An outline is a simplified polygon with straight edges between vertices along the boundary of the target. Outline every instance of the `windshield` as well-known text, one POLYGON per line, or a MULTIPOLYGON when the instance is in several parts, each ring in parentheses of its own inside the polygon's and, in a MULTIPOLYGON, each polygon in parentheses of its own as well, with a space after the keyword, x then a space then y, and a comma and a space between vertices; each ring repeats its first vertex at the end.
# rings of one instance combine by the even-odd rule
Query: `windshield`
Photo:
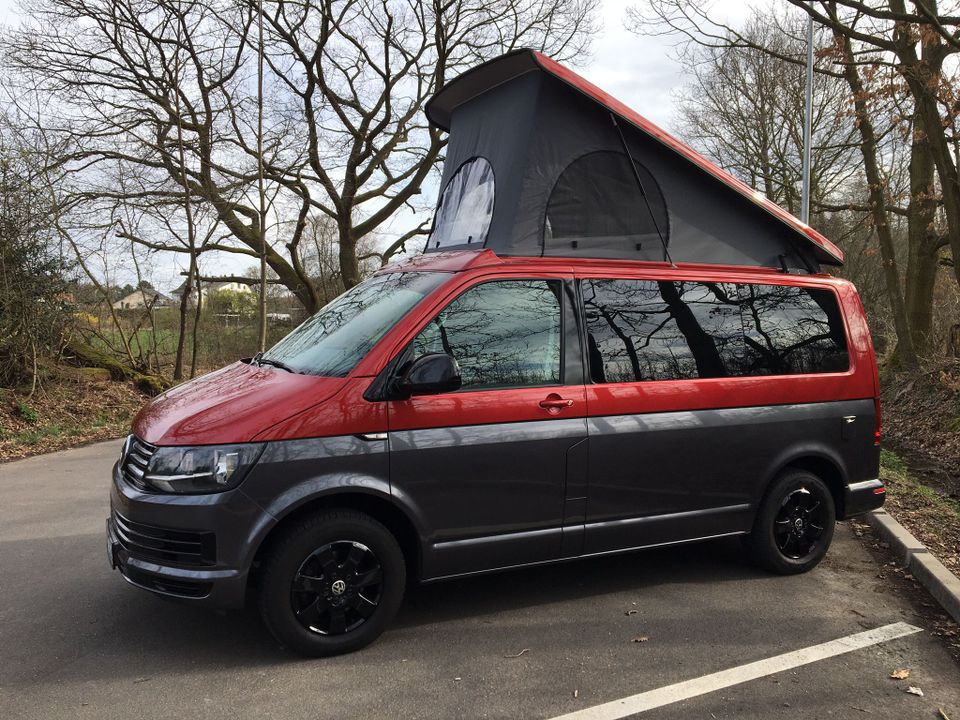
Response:
POLYGON ((413 273, 394 273, 374 276, 341 295, 304 322, 264 354, 260 362, 267 364, 273 363, 294 372, 333 377, 342 377, 348 374, 391 327, 422 299, 440 285, 449 275, 444 273, 417 272, 413 273))

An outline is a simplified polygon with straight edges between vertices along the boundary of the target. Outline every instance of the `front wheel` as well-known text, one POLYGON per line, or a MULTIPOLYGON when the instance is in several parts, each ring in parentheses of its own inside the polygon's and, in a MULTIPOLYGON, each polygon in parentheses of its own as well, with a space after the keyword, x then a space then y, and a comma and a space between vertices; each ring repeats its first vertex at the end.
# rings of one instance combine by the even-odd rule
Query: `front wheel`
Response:
POLYGON ((260 612, 268 628, 281 644, 305 655, 325 656, 351 652, 373 642, 383 631, 395 615, 402 601, 406 580, 404 557, 396 540, 384 526, 369 516, 359 512, 337 510, 318 513, 288 528, 267 557, 259 591, 260 612))
POLYGON ((820 478, 810 472, 789 467, 775 479, 762 502, 752 530, 746 541, 746 545, 754 561, 766 569, 781 574, 795 574, 809 571, 823 559, 832 540, 836 518, 834 500, 828 488, 820 478))

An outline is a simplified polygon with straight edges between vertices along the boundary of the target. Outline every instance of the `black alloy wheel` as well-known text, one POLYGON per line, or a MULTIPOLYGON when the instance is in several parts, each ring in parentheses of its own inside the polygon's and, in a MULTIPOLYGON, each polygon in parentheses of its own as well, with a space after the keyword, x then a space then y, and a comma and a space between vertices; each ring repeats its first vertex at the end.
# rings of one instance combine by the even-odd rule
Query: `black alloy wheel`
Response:
POLYGON ((383 593, 383 572, 378 558, 367 546, 357 542, 342 540, 326 544, 311 554, 302 564, 293 579, 291 587, 291 603, 298 621, 308 630, 324 635, 340 635, 357 629, 376 611, 383 593))
POLYGON ((258 590, 260 612, 268 628, 282 645, 305 655, 326 656, 350 652, 371 643, 383 632, 398 610, 405 592, 406 570, 404 556, 396 539, 387 528, 370 515, 350 510, 325 510, 288 525, 265 552, 258 590))
POLYGON ((761 503, 751 532, 745 539, 745 544, 755 562, 768 570, 781 574, 794 574, 809 571, 823 559, 831 543, 835 527, 836 513, 833 496, 822 479, 808 471, 795 468, 788 468, 775 477, 761 503))
POLYGON ((774 520, 774 536, 777 547, 784 556, 796 560, 801 560, 814 552, 819 541, 823 534, 827 520, 824 503, 812 492, 803 485, 790 492, 782 501, 780 509, 774 520))

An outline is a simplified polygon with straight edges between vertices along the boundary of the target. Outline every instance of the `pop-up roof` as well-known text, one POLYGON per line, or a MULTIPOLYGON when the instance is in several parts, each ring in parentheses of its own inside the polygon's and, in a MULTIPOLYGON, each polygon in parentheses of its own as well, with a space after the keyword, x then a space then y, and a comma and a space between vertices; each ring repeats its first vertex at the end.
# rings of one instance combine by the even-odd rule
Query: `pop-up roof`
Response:
POLYGON ((825 237, 581 77, 538 52, 519 49, 481 65, 448 82, 426 105, 430 123, 450 132, 440 202, 426 251, 490 248, 501 255, 590 257, 663 261, 669 256, 672 261, 777 267, 815 272, 821 264, 842 265, 843 253, 825 237))

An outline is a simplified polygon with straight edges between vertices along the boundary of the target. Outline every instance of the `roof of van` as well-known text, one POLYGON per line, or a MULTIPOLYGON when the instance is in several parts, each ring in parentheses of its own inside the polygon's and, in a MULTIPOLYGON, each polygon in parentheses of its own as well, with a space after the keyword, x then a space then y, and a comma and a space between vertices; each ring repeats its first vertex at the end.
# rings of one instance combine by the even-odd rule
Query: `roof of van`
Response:
POLYGON ((778 283, 786 281, 790 284, 808 278, 843 283, 848 282, 825 273, 809 274, 785 274, 780 268, 732 265, 726 266, 713 263, 676 263, 672 267, 669 263, 595 258, 582 258, 501 256, 489 249, 476 250, 460 250, 420 254, 400 259, 381 268, 376 274, 398 272, 438 272, 455 273, 482 268, 508 268, 512 266, 546 272, 616 271, 623 270, 652 269, 667 274, 689 275, 695 273, 751 277, 763 276, 778 283))
MULTIPOLYGON (((493 222, 484 243, 475 242, 470 249, 484 246, 504 255, 556 255, 647 260, 657 259, 659 243, 628 241, 600 246, 553 237, 543 224, 544 210, 560 173, 585 152, 622 152, 610 118, 622 119, 628 145, 640 170, 651 178, 645 196, 653 185, 670 211, 666 229, 662 229, 674 260, 722 264, 775 266, 802 261, 791 268, 817 272, 816 264, 842 265, 843 253, 826 237, 610 95, 540 52, 522 49, 497 57, 454 78, 436 93, 425 106, 430 123, 451 133, 442 185, 445 189, 454 174, 472 158, 480 156, 491 161, 497 185, 493 222)), ((431 252, 463 246, 430 245, 426 249, 431 252)))

